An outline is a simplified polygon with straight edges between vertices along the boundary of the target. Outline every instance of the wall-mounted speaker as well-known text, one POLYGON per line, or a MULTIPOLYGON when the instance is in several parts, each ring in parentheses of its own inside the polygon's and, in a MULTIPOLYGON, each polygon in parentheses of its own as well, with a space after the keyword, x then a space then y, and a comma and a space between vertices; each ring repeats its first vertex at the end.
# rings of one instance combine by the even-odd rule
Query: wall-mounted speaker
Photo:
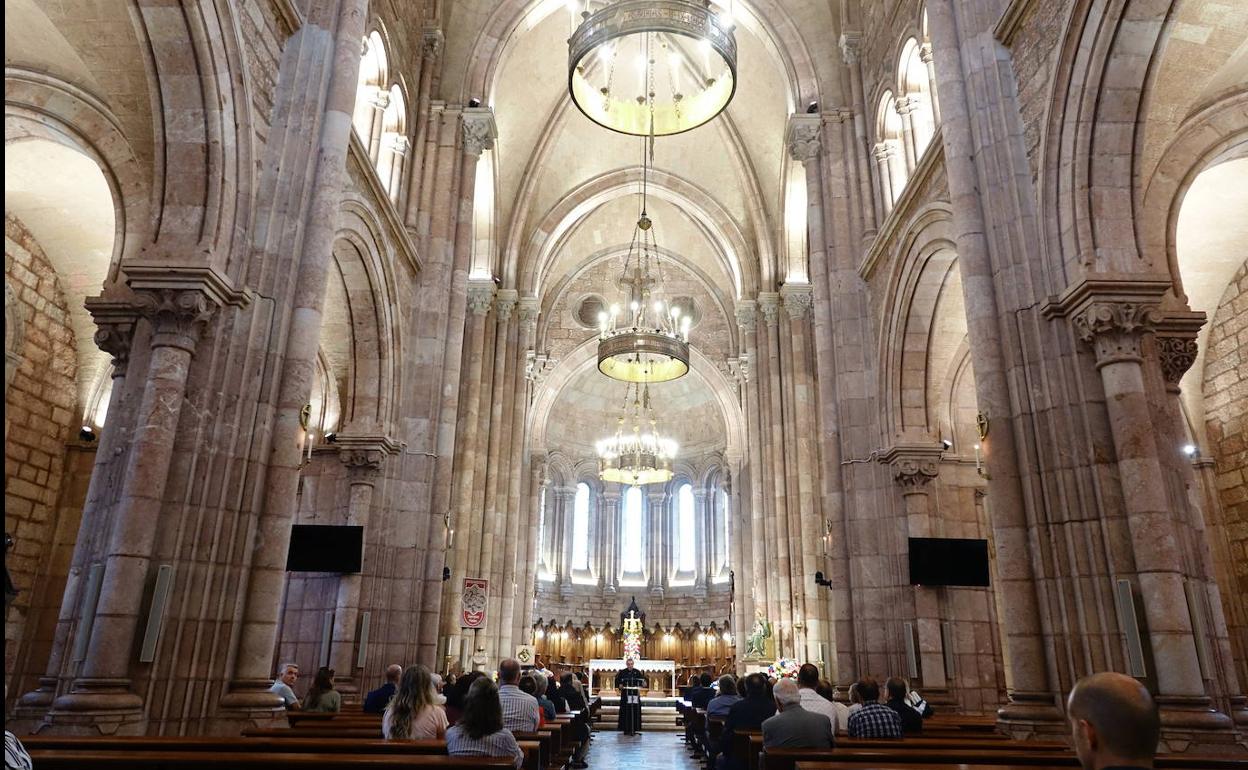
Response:
POLYGON ((104 572, 104 564, 98 563, 90 566, 88 571, 86 589, 84 593, 81 616, 78 625, 73 647, 72 662, 80 662, 85 660, 88 645, 91 634, 101 589, 104 572))
POLYGON ((371 619, 371 612, 367 611, 362 614, 359 634, 358 635, 358 652, 356 664, 357 669, 365 666, 367 649, 371 619))
POLYGON ((143 663, 149 663, 154 661, 156 649, 164 619, 172 586, 173 572, 173 565, 160 565, 158 572, 151 606, 141 648, 139 661, 143 663))
POLYGON ((1120 625, 1124 633, 1127 649, 1127 673, 1134 677, 1141 678, 1146 676, 1146 670, 1132 584, 1128 579, 1117 579, 1115 595, 1120 625))

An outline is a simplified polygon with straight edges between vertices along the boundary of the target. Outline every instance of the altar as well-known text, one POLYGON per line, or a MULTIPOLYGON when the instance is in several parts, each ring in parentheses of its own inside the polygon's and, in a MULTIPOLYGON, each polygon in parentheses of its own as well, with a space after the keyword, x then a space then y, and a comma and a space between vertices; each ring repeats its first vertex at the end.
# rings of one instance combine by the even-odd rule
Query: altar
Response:
MULTIPOLYGON (((671 678, 671 689, 670 694, 674 695, 678 692, 676 680, 676 663, 672 660, 654 660, 634 659, 634 668, 644 674, 653 673, 661 673, 671 678)), ((591 696, 595 693, 597 681, 595 676, 600 673, 608 673, 612 675, 626 667, 625 659, 591 659, 588 664, 588 670, 591 696)))

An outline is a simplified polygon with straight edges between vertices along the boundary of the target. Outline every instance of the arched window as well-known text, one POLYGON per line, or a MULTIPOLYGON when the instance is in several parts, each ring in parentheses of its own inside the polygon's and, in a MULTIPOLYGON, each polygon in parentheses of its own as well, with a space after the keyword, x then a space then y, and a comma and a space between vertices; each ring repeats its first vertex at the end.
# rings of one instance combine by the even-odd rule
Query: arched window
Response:
POLYGON ((537 560, 537 576, 539 580, 552 580, 553 576, 550 566, 550 561, 546 552, 546 548, 549 541, 546 530, 548 519, 546 514, 547 494, 547 487, 544 482, 539 490, 538 507, 538 535, 537 560))
POLYGON ((621 571, 626 575, 638 576, 644 572, 644 542, 643 529, 645 525, 645 504, 643 492, 640 487, 632 486, 624 493, 621 521, 621 571))
POLYGON ((696 573, 696 515, 694 495, 691 484, 685 483, 679 487, 677 497, 677 530, 676 534, 677 554, 677 573, 696 573))
POLYGON ((913 167, 923 155, 932 138, 935 128, 932 91, 930 85, 928 68, 920 54, 920 44, 912 37, 904 45, 898 66, 898 88, 902 95, 898 101, 903 113, 903 125, 907 139, 907 158, 909 167, 913 167))
POLYGON ((378 136, 380 116, 381 111, 385 109, 389 94, 387 88, 389 78, 387 57, 383 42, 379 34, 375 30, 364 40, 353 119, 353 127, 372 158, 377 158, 375 140, 378 136))
POLYGON ((589 539, 590 489, 587 483, 581 482, 577 485, 574 499, 572 529, 572 570, 577 571, 589 571, 589 539))
POLYGON ((378 175, 393 202, 398 200, 408 143, 406 131, 406 103, 400 86, 396 85, 390 89, 388 100, 381 117, 381 140, 376 162, 378 175))
POLYGON ((717 532, 716 564, 717 568, 713 580, 718 583, 727 580, 730 567, 730 544, 731 518, 730 497, 727 489, 721 484, 716 487, 715 496, 715 524, 717 532))
POLYGON ((874 152, 882 201, 886 211, 891 211, 908 179, 902 131, 902 120, 898 110, 893 92, 889 90, 882 95, 877 108, 877 141, 874 152))

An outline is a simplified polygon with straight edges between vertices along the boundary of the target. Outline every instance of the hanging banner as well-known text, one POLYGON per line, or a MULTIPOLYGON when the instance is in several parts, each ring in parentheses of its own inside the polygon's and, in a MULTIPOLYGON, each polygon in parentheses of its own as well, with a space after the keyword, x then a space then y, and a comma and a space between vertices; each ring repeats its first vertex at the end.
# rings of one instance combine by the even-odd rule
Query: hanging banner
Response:
POLYGON ((463 584, 461 606, 461 628, 472 629, 480 629, 485 627, 488 598, 488 581, 484 579, 465 578, 463 584))

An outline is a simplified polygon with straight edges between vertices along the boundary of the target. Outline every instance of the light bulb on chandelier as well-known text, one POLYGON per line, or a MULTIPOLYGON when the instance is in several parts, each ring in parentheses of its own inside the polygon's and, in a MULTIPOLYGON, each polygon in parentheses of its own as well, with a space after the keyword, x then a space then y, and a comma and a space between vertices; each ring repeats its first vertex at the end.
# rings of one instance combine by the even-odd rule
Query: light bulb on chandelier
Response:
POLYGON ((619 483, 628 486, 638 486, 669 481, 673 476, 672 464, 678 449, 676 442, 659 434, 657 421, 649 395, 648 385, 630 384, 626 388, 625 404, 618 419, 615 434, 596 443, 596 450, 599 457, 600 477, 603 481, 619 483))

